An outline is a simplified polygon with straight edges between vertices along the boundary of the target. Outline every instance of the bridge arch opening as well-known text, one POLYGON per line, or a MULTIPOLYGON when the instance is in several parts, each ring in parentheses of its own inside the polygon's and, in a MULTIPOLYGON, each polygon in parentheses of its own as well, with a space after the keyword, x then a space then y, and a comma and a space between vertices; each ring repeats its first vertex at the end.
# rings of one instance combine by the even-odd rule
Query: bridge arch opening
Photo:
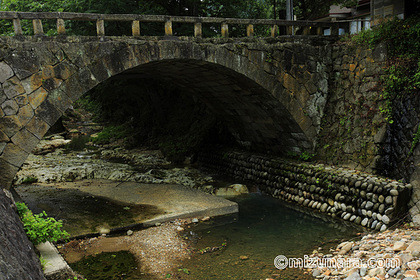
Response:
MULTIPOLYGON (((139 87, 143 81, 154 81, 154 83, 176 88, 176 91, 193 98, 199 103, 207 108, 209 113, 218 121, 226 127, 239 147, 258 152, 271 152, 285 156, 289 152, 297 152, 312 148, 299 126, 285 107, 272 95, 264 88, 245 76, 223 66, 212 63, 194 60, 178 59, 172 59, 147 63, 130 69, 110 78, 110 82, 116 80, 136 83, 139 87)), ((182 103, 177 105, 182 107, 182 103)))

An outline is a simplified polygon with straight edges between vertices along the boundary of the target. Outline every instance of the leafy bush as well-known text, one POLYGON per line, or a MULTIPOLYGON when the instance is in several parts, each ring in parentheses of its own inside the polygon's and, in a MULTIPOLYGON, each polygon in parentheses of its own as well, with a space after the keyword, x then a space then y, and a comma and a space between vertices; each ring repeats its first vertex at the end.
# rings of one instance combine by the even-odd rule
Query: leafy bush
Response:
POLYGON ((344 37, 344 41, 350 44, 367 46, 372 48, 380 43, 384 43, 387 48, 389 57, 400 57, 404 56, 415 57, 420 57, 420 16, 414 16, 404 20, 396 18, 392 20, 385 21, 371 29, 365 30, 357 34, 348 37, 344 37))
POLYGON ((61 239, 69 238, 69 235, 66 231, 62 230, 62 221, 56 221, 53 217, 48 217, 44 210, 41 214, 33 214, 24 203, 17 202, 16 204, 19 216, 24 226, 25 231, 30 241, 35 245, 48 241, 55 242, 61 239))

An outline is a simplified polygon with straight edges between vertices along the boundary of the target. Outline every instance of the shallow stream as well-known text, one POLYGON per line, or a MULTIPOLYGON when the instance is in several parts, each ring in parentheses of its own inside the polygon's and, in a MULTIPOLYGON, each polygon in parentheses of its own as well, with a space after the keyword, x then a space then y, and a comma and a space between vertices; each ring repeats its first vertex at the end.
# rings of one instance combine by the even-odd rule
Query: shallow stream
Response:
POLYGON ((226 247, 212 253, 199 254, 184 264, 191 274, 185 279, 264 279, 268 278, 289 279, 296 277, 304 279, 303 271, 283 271, 276 269, 273 263, 276 256, 281 255, 288 257, 303 257, 316 249, 328 254, 330 248, 345 239, 355 238, 358 229, 344 225, 340 222, 322 220, 297 211, 290 208, 283 201, 255 193, 233 199, 240 204, 239 214, 235 222, 224 224, 226 217, 212 220, 208 222, 198 224, 188 233, 195 242, 194 247, 203 252, 205 248, 219 247, 226 242, 226 247))
MULTIPOLYGON (((182 235, 191 242, 194 253, 191 259, 184 262, 175 274, 167 274, 168 279, 207 279, 211 280, 242 279, 314 279, 309 275, 305 275, 302 270, 289 269, 283 270, 276 269, 274 265, 274 258, 278 255, 283 255, 287 257, 304 257, 316 249, 326 254, 339 243, 344 240, 355 238, 359 228, 345 226, 341 221, 324 220, 299 212, 290 208, 283 202, 273 198, 256 193, 234 198, 241 208, 239 214, 215 218, 208 221, 195 224, 182 235)), ((95 273, 89 272, 92 279, 153 279, 136 269, 129 274, 125 272, 120 274, 110 267, 119 266, 120 258, 115 258, 115 264, 108 257, 107 264, 107 271, 99 270, 95 273)), ((90 256, 88 262, 96 262, 90 256)), ((80 267, 82 261, 75 265, 80 267)), ((97 258, 97 262, 104 261, 97 258)), ((79 271, 83 274, 87 272, 79 271)))

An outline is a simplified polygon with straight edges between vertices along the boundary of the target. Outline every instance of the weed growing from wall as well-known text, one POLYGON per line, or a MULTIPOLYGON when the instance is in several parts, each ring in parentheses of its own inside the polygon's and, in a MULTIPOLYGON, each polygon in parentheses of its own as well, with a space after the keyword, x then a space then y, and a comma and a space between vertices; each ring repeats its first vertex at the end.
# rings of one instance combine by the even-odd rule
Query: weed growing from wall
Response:
POLYGON ((33 214, 24 203, 16 203, 18 213, 23 224, 26 233, 30 241, 35 245, 48 241, 55 242, 61 239, 69 238, 69 235, 66 231, 62 230, 62 221, 58 221, 51 217, 47 217, 45 211, 39 214, 33 214))

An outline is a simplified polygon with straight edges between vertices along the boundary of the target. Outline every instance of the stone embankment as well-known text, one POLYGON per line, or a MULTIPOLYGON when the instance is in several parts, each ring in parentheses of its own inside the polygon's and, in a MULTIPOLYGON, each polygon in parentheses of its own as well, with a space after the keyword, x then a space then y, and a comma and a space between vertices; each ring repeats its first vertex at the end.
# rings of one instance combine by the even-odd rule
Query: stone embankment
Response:
POLYGON ((218 172, 233 176, 237 179, 244 180, 255 183, 263 192, 277 198, 298 204, 327 214, 372 229, 384 231, 392 224, 405 215, 411 192, 411 185, 363 173, 358 171, 339 168, 328 167, 321 164, 317 165, 287 161, 278 158, 232 151, 222 151, 202 152, 198 159, 205 167, 218 172))
POLYGON ((360 241, 347 241, 339 244, 336 250, 325 254, 315 251, 309 257, 315 264, 318 260, 318 264, 322 263, 324 265, 317 265, 308 271, 317 279, 339 279, 354 280, 367 279, 371 280, 384 279, 403 279, 408 280, 419 279, 420 258, 420 230, 408 229, 397 229, 393 230, 387 230, 383 232, 365 235, 360 241))

